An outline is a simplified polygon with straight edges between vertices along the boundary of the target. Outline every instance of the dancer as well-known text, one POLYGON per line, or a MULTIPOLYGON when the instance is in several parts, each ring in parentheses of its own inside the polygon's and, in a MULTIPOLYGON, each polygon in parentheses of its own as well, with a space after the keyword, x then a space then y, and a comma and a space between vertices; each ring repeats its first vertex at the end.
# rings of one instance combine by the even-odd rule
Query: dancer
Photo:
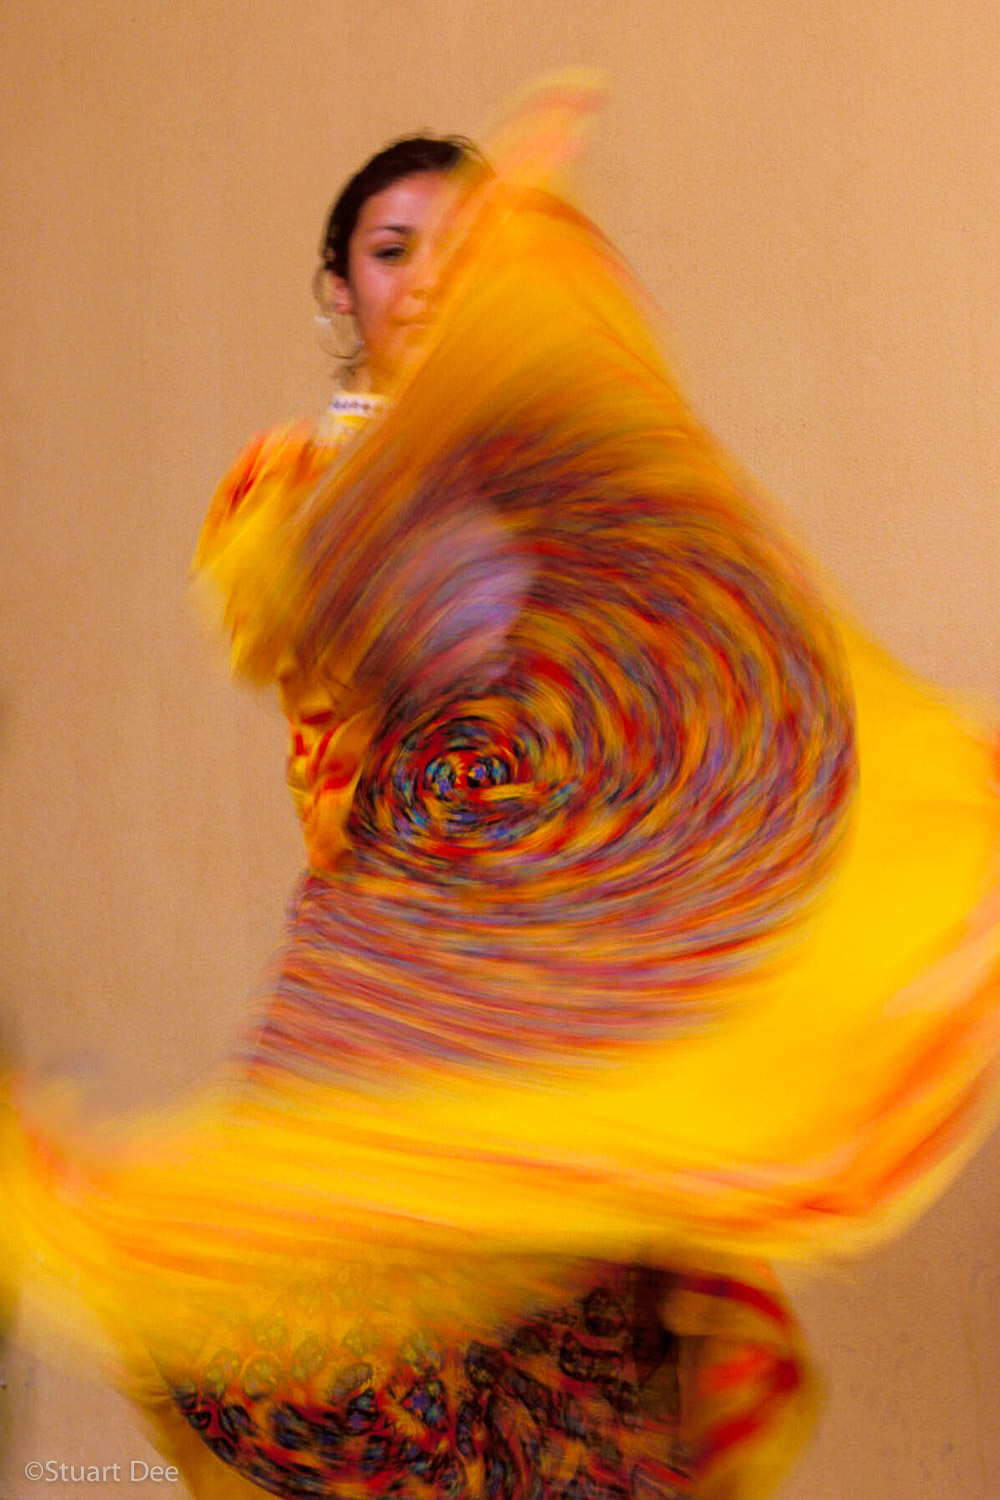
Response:
MULTIPOLYGON (((364 1350, 336 1402, 322 1395, 330 1379, 305 1381, 285 1367, 274 1389, 247 1401, 244 1371, 263 1351, 244 1347, 228 1381, 221 1382, 217 1364, 175 1389, 176 1400, 216 1453, 280 1494, 307 1476, 319 1494, 406 1485, 408 1494, 558 1493, 613 1487, 621 1494, 709 1494, 741 1472, 740 1493, 752 1494, 781 1461, 775 1453, 803 1429, 812 1399, 793 1320, 766 1269, 709 1259, 668 1269, 592 1262, 520 1265, 519 1275, 536 1286, 507 1327, 434 1353, 364 1350), (737 1355, 754 1364, 741 1376, 726 1370, 737 1355)), ((278 431, 252 444, 220 486, 199 554, 205 559, 240 507, 309 491, 365 426, 385 414, 403 366, 431 331, 431 261, 425 239, 448 174, 471 160, 467 142, 416 137, 401 140, 378 154, 347 183, 328 217, 315 286, 326 326, 336 317, 351 320, 358 337, 347 346, 340 386, 319 424, 278 431)), ((315 872, 329 872, 351 857, 347 829, 361 771, 379 723, 368 699, 330 663, 306 665, 288 649, 274 671, 290 726, 289 780, 315 872)), ((469 744, 442 756, 432 774, 444 796, 455 775, 470 789, 498 785, 498 765, 488 747, 469 744)), ((179 1447, 189 1477, 202 1474, 209 1461, 182 1435, 179 1447)), ((319 942, 308 950, 319 969, 335 958, 319 942)), ((159 1419, 178 1431, 160 1398, 159 1419)), ((288 985, 289 948, 277 987, 288 985)), ((481 650, 484 620, 476 618, 475 643, 481 650)))
MULTIPOLYGON (((984 1127, 996 1056, 998 931, 994 860, 1000 826, 992 745, 833 620, 801 561, 685 409, 662 366, 628 273, 586 219, 539 188, 592 95, 568 87, 543 92, 497 141, 494 173, 466 162, 407 171, 364 196, 321 285, 366 333, 343 406, 322 425, 276 433, 253 447, 219 491, 198 559, 221 588, 239 670, 280 687, 293 725, 292 773, 311 859, 258 1020, 224 1081, 183 1114, 129 1133, 117 1150, 21 1125, 6 1158, 16 1243, 38 1280, 77 1288, 136 1367, 145 1359, 168 1443, 201 1431, 230 1471, 280 1493, 351 1493, 358 1487, 510 1493, 599 1488, 736 1496, 763 1493, 805 1401, 793 1326, 770 1286, 723 1255, 825 1253, 882 1232, 940 1186, 984 1127), (395 291, 369 303, 359 260, 380 236, 401 269, 395 291), (344 445, 345 422, 369 419, 344 445)), ((207 1471, 183 1448, 194 1491, 217 1494, 225 1469, 207 1471)))

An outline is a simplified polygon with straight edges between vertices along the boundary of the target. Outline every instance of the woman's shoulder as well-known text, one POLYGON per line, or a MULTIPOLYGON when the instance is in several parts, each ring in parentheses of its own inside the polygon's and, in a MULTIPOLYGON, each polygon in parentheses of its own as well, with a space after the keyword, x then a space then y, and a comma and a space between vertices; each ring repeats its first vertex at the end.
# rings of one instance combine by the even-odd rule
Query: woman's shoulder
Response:
POLYGON ((322 417, 279 425, 257 434, 244 448, 215 489, 201 532, 194 559, 194 574, 213 574, 225 597, 231 600, 244 582, 273 567, 291 521, 301 510, 338 456, 385 407, 384 399, 366 394, 338 393, 322 417))
POLYGON ((310 419, 276 426, 258 433, 246 444, 219 482, 213 494, 203 528, 199 550, 209 546, 232 524, 238 512, 245 513, 278 480, 291 481, 308 463, 309 450, 315 445, 316 423, 310 419))
POLYGON ((214 492, 203 532, 203 542, 210 542, 218 532, 226 530, 237 512, 245 513, 278 489, 285 491, 312 484, 350 441, 384 410, 385 399, 375 395, 338 392, 319 419, 309 418, 272 427, 255 435, 228 469, 214 492))

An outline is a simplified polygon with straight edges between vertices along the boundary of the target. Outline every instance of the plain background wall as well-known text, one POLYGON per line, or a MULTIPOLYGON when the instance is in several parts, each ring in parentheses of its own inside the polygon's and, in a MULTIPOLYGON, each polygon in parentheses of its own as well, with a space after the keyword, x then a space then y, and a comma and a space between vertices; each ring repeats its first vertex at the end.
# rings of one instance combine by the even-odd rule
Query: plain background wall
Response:
MULTIPOLYGON (((314 338, 309 286, 323 213, 341 179, 388 137, 423 127, 479 133, 511 91, 540 69, 581 62, 605 66, 614 94, 577 175, 582 201, 617 241, 665 308, 683 384, 710 426, 787 511, 864 623, 913 667, 951 686, 1000 700, 1000 644, 992 605, 1000 578, 1000 310, 996 293, 1000 249, 1000 13, 994 0, 595 0, 542 6, 522 0, 244 0, 26 0, 4 7, 2 311, 3 651, 0 684, 3 1034, 18 1059, 106 1073, 122 1102, 165 1097, 194 1082, 224 1047, 271 945, 301 856, 282 781, 283 727, 272 704, 230 684, 191 612, 185 572, 211 485, 252 430, 322 405, 330 383, 314 338)), ((792 1283, 831 1390, 817 1442, 785 1488, 786 1500, 995 1500, 1000 1469, 997 1148, 994 1144, 920 1226, 872 1261, 792 1283)), ((24 1479, 27 1459, 104 1464, 149 1454, 116 1397, 12 1355, 3 1400, 8 1441, 3 1500, 84 1492, 24 1479)), ((92 1497, 125 1489, 178 1495, 180 1486, 86 1486, 92 1497)))

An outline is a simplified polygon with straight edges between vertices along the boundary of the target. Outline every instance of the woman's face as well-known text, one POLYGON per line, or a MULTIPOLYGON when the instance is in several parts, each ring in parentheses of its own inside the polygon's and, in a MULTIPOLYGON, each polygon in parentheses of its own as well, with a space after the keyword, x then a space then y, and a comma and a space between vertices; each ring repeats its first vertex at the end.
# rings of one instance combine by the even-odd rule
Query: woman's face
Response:
POLYGON ((382 390, 390 383, 409 347, 421 339, 429 323, 423 234, 433 202, 446 176, 436 171, 405 176, 364 202, 348 247, 348 278, 331 277, 335 311, 352 315, 363 343, 361 368, 373 390, 382 390))

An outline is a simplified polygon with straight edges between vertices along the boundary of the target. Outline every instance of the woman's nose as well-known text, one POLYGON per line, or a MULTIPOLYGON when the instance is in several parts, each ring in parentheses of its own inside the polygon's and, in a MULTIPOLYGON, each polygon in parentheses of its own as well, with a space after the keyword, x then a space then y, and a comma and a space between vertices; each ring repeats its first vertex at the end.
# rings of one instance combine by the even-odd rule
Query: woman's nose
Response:
POLYGON ((407 268, 407 273, 399 301, 399 306, 416 311, 425 309, 430 297, 433 280, 430 255, 426 250, 416 250, 407 268))

